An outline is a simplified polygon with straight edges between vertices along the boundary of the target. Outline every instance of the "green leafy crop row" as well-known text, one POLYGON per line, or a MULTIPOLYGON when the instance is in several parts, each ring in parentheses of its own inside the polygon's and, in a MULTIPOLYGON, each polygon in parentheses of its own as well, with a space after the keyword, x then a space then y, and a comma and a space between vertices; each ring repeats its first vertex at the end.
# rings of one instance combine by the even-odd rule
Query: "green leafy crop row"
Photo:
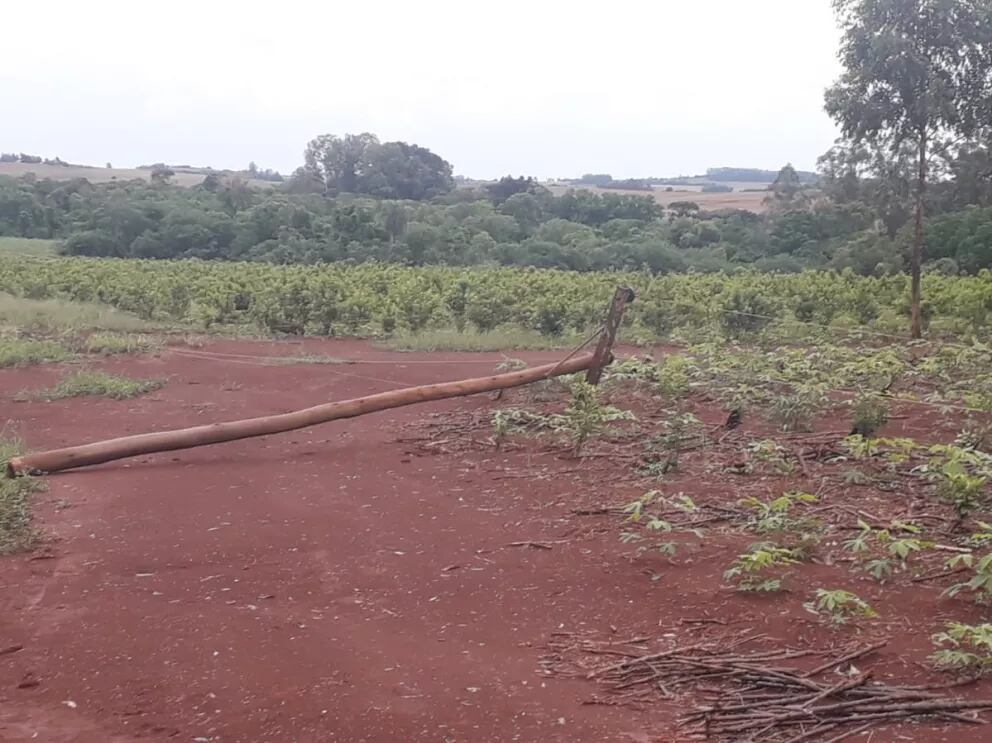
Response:
MULTIPOLYGON (((277 332, 327 334, 386 333, 437 328, 471 328, 484 332, 506 325, 525 327, 550 336, 597 326, 614 287, 620 282, 634 286, 639 295, 626 320, 646 340, 683 335, 745 337, 773 329, 798 337, 862 328, 882 332, 901 332, 908 309, 908 283, 906 277, 859 277, 849 273, 817 272, 783 275, 757 273, 653 276, 647 273, 573 273, 551 270, 505 268, 405 267, 381 264, 297 266, 189 261, 125 261, 109 259, 10 257, 0 265, 0 291, 36 299, 54 298, 104 303, 147 319, 208 327, 214 325, 246 325, 277 332)), ((962 333, 983 331, 992 306, 992 272, 970 277, 926 276, 927 314, 937 328, 962 333)))

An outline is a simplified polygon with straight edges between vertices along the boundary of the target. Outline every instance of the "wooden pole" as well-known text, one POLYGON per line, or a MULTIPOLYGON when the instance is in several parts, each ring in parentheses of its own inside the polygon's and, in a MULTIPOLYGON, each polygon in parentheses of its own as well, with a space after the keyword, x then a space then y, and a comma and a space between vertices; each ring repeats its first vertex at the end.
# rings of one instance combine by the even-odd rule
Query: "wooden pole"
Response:
POLYGON ((552 377, 585 371, 601 359, 594 354, 586 354, 566 361, 504 374, 408 388, 325 404, 283 414, 124 437, 17 457, 10 460, 7 467, 8 476, 49 473, 146 454, 182 449, 283 432, 396 407, 520 386, 552 377))
POLYGON ((603 368, 611 362, 612 358, 611 352, 626 306, 635 300, 635 295, 632 289, 622 286, 617 288, 610 306, 602 334, 594 354, 594 362, 587 372, 586 380, 589 384, 598 385, 602 375, 603 368))
POLYGON ((327 403, 300 410, 282 414, 123 437, 12 458, 7 465, 7 476, 49 473, 141 455, 189 448, 284 432, 406 405, 517 387, 550 378, 587 371, 587 382, 598 384, 604 367, 613 361, 612 348, 626 305, 634 300, 634 291, 619 286, 611 303, 600 340, 594 353, 572 358, 572 354, 553 364, 497 375, 408 388, 342 401, 327 403))

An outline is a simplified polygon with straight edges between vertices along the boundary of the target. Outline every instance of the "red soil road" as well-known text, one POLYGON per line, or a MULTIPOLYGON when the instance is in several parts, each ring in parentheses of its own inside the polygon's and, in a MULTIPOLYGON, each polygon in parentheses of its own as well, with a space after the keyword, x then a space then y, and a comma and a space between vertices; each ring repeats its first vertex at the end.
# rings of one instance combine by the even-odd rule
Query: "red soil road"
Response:
MULTIPOLYGON (((825 649, 889 637, 891 643, 868 664, 878 680, 896 683, 944 680, 921 669, 931 649, 928 636, 948 619, 982 622, 984 612, 965 601, 940 599, 941 586, 879 586, 839 565, 803 565, 795 591, 774 597, 744 596, 725 589, 722 571, 752 537, 714 532, 703 543, 682 545, 677 566, 619 544, 616 518, 574 516, 572 508, 629 502, 646 489, 625 465, 590 456, 580 464, 528 449, 429 454, 404 439, 425 435, 429 418, 491 410, 489 395, 402 408, 292 433, 116 462, 48 477, 48 491, 36 496, 38 522, 54 539, 35 554, 0 558, 0 648, 24 647, 0 656, 0 740, 87 743, 134 740, 432 742, 575 741, 658 743, 680 740, 674 721, 684 705, 660 702, 645 710, 583 704, 602 691, 591 682, 547 676, 540 663, 553 632, 615 638, 650 636, 685 645, 731 633, 756 632, 784 645, 825 649), (801 607, 812 586, 848 587, 884 612, 860 633, 827 631, 801 607), (524 541, 547 542, 551 550, 507 546, 524 541), (726 624, 683 623, 690 618, 714 618, 726 624)), ((99 366, 136 376, 170 378, 165 388, 140 399, 14 403, 16 391, 52 384, 65 370, 55 366, 0 372, 0 406, 11 430, 36 450, 121 435, 273 413, 408 385, 487 374, 502 358, 500 354, 397 354, 349 340, 297 343, 222 342, 208 350, 229 355, 208 360, 172 350, 157 358, 111 359, 99 366), (364 361, 353 365, 262 366, 244 356, 322 354, 364 361)), ((801 486, 784 478, 735 478, 704 451, 689 456, 666 487, 721 504, 801 486)), ((873 741, 987 741, 983 726, 904 726, 873 731, 873 741)), ((856 490, 831 494, 872 510, 892 503, 892 493, 876 501, 856 490)), ((934 434, 933 423, 908 410, 898 430, 934 434)), ((554 361, 560 352, 517 354, 533 363, 554 361)), ((717 406, 695 409, 708 424, 721 420, 717 406)), ((991 686, 985 682, 961 693, 987 699, 991 686)), ((748 436, 763 436, 761 421, 747 421, 748 436)))
MULTIPOLYGON (((0 649, 23 644, 23 650, 0 656, 0 739, 82 743, 139 740, 298 741, 641 741, 665 719, 581 703, 591 691, 585 683, 540 676, 541 645, 557 629, 607 631, 639 608, 651 614, 643 582, 626 580, 627 563, 602 559, 603 550, 583 542, 542 550, 506 547, 508 542, 559 538, 561 509, 544 507, 569 485, 497 479, 501 456, 469 460, 411 455, 400 439, 408 426, 434 412, 487 407, 486 395, 391 411, 299 432, 129 460, 50 477, 47 492, 35 497, 39 525, 54 538, 49 551, 0 559, 0 649)), ((258 367, 244 359, 202 360, 167 352, 161 358, 115 359, 100 366, 136 376, 170 378, 165 389, 140 399, 14 403, 13 393, 55 382, 62 370, 50 367, 0 372, 0 405, 9 424, 34 450, 126 434, 278 412, 389 389, 388 383, 341 375, 361 374, 411 385, 489 373, 501 355, 391 354, 354 342, 307 343, 306 352, 395 361, 396 365, 258 367)), ((286 344, 221 343, 210 350, 238 354, 293 354, 286 344)), ((534 362, 560 358, 554 352, 521 355, 534 362)))

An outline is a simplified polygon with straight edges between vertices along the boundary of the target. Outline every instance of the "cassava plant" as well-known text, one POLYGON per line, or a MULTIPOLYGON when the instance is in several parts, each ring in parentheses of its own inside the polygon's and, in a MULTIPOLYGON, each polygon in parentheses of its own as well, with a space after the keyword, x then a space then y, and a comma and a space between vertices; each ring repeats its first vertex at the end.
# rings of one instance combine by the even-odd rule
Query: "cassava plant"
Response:
POLYGON ((896 572, 905 571, 912 556, 932 548, 935 544, 920 537, 922 530, 915 524, 897 521, 884 528, 874 528, 863 520, 858 520, 859 531, 856 536, 844 542, 844 548, 851 552, 863 569, 879 582, 884 582, 896 572))
POLYGON ((793 512, 794 508, 801 504, 810 504, 818 502, 817 496, 806 492, 792 491, 772 499, 762 500, 755 497, 747 497, 738 502, 748 510, 747 527, 759 534, 788 531, 807 531, 817 525, 809 517, 796 517, 793 512))
POLYGON ((571 440, 572 452, 575 457, 580 457, 584 445, 589 439, 600 435, 610 422, 636 420, 631 412, 601 403, 599 388, 577 378, 571 385, 571 403, 564 413, 554 419, 554 423, 557 430, 567 433, 571 440))
POLYGON ((953 622, 947 624, 943 632, 935 634, 932 639, 936 650, 930 657, 937 669, 974 676, 985 676, 992 672, 992 624, 973 625, 953 622))
POLYGON ((938 490, 941 496, 952 504, 960 522, 969 516, 985 500, 988 477, 971 475, 966 472, 962 472, 945 469, 940 475, 938 482, 938 490))
MULTIPOLYGON (((657 490, 651 490, 624 506, 625 522, 631 525, 641 525, 651 536, 646 536, 636 531, 628 529, 621 533, 620 540, 626 544, 649 540, 651 545, 638 548, 641 552, 652 549, 670 557, 677 553, 677 543, 669 538, 659 542, 650 538, 673 533, 678 526, 664 517, 652 507, 660 505, 661 509, 684 514, 693 514, 699 509, 690 497, 680 493, 670 499, 657 490)), ((699 529, 685 530, 702 540, 703 534, 699 529)))
POLYGON ((761 440, 749 442, 746 447, 744 461, 733 470, 739 474, 749 475, 769 467, 777 474, 784 475, 792 474, 795 470, 795 466, 787 456, 789 451, 772 439, 761 440))
POLYGON ((878 614, 869 604, 855 594, 841 589, 821 589, 816 590, 813 600, 804 604, 806 610, 816 615, 832 626, 837 627, 847 624, 853 620, 877 618, 878 614))
POLYGON ((957 554, 948 559, 946 564, 949 571, 963 570, 971 574, 969 579, 955 584, 946 589, 945 594, 951 596, 967 591, 971 593, 976 603, 986 605, 992 602, 992 552, 987 552, 992 545, 992 525, 983 521, 977 521, 979 529, 968 538, 968 544, 974 551, 957 554))
POLYGON ((704 439, 704 427, 701 421, 691 413, 677 410, 670 411, 662 424, 662 432, 650 440, 650 449, 660 449, 660 457, 656 456, 649 459, 648 465, 656 464, 659 476, 678 468, 680 454, 684 451, 699 445, 704 439))
POLYGON ((872 438, 889 420, 889 407, 885 400, 875 394, 869 393, 861 393, 851 403, 853 418, 851 435, 859 435, 865 438, 872 438))
POLYGON ((948 570, 963 568, 972 574, 969 580, 952 585, 945 591, 945 595, 954 596, 965 591, 971 592, 976 602, 980 604, 987 604, 992 602, 992 552, 979 557, 971 553, 963 553, 954 556, 947 561, 948 570))
POLYGON ((809 384, 795 385, 792 391, 776 396, 771 404, 770 411, 773 418, 781 427, 783 431, 809 431, 813 420, 827 402, 825 390, 821 385, 809 384))
POLYGON ((962 447, 985 451, 992 449, 992 381, 988 378, 978 379, 976 374, 969 381, 969 389, 965 391, 964 402, 970 409, 965 425, 960 434, 956 443, 962 447))
POLYGON ((800 562, 794 550, 781 547, 769 542, 762 542, 751 545, 747 551, 739 555, 735 561, 724 573, 724 579, 735 583, 738 590, 745 592, 762 593, 783 591, 783 581, 788 568, 800 562))

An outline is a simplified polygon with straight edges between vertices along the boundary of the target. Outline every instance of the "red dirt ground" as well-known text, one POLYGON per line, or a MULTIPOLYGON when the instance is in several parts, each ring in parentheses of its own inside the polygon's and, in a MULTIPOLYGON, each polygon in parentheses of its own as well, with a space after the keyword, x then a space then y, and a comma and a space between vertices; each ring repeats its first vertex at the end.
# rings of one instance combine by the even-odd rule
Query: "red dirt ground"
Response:
MULTIPOLYGON (((624 504, 644 491, 643 483, 606 458, 577 462, 518 447, 502 453, 488 447, 428 453, 409 439, 426 436, 436 416, 486 411, 494 404, 484 395, 398 409, 288 434, 127 460, 54 476, 35 501, 38 523, 52 538, 39 552, 0 559, 0 654, 0 671, 0 740, 87 743, 140 740, 426 742, 569 741, 654 743, 679 740, 674 702, 640 709, 587 704, 598 692, 590 682, 551 676, 542 665, 552 633, 627 637, 649 632, 685 644, 729 630, 759 632, 786 643, 827 647, 851 640, 823 629, 801 607, 803 594, 776 601, 736 595, 723 585, 727 543, 705 542, 677 569, 618 544, 618 519, 574 515, 575 507, 624 504), (724 626, 684 624, 683 619, 723 617, 724 626), (540 541, 550 549, 509 544, 540 541)), ((14 403, 14 393, 52 383, 63 370, 56 366, 0 372, 0 406, 11 430, 35 450, 119 435, 274 413, 407 385, 488 374, 500 354, 404 354, 380 351, 358 341, 263 343, 230 341, 211 345, 209 351, 233 355, 209 359, 170 350, 157 357, 111 359, 98 365, 135 376, 169 378, 164 389, 139 399, 14 403), (291 355, 302 350, 376 364, 263 366, 237 355, 291 355)), ((888 620, 861 639, 896 638, 879 656, 880 669, 896 677, 919 678, 932 626, 904 633, 915 613, 935 617, 931 604, 939 587, 899 596, 888 620)), ((952 728, 904 727, 874 733, 871 740, 986 741, 987 730, 958 725, 952 728)), ((695 478, 678 485, 699 500, 728 485, 695 478)), ((556 361, 560 352, 515 354, 530 362, 556 361)), ((835 568, 809 565, 808 578, 835 568)), ((858 593, 872 600, 871 589, 858 584, 858 593)))

